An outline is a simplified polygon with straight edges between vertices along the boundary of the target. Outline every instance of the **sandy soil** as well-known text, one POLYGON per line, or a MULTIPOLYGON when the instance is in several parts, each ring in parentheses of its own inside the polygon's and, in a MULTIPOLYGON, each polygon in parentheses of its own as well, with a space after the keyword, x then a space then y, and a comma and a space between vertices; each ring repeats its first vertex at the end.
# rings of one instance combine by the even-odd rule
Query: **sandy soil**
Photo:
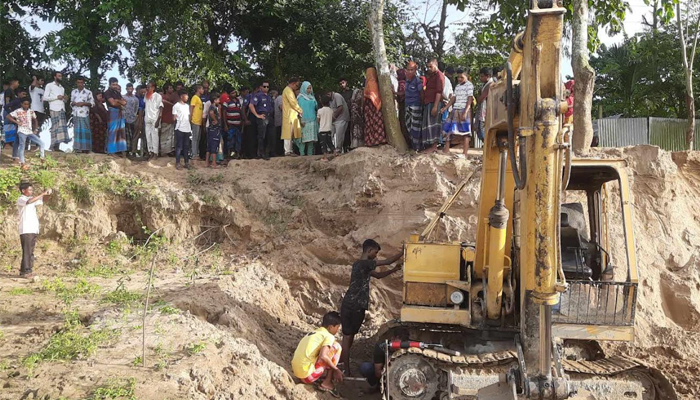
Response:
MULTIPOLYGON (((302 399, 331 398, 293 381, 289 365, 297 341, 316 324, 323 313, 337 308, 349 281, 350 265, 364 239, 373 238, 382 244, 384 256, 392 254, 410 234, 419 232, 463 178, 472 177, 440 228, 441 235, 452 240, 474 240, 481 164, 477 152, 467 161, 442 155, 399 156, 389 147, 357 150, 326 163, 315 157, 238 161, 218 170, 175 171, 170 158, 143 163, 92 155, 92 164, 71 162, 73 155, 59 156, 59 193, 40 212, 43 232, 37 251, 36 271, 41 277, 29 282, 15 278, 19 257, 14 208, 0 215, 1 254, 0 299, 0 399, 38 398, 67 399, 98 397, 100 387, 125 385, 133 377, 134 396, 139 399, 302 399), (63 327, 66 309, 79 311, 82 332, 113 332, 91 354, 71 361, 45 361, 28 371, 24 358, 43 349, 63 327), (126 196, 95 193, 89 202, 77 201, 66 186, 76 170, 138 179, 144 196, 133 199, 126 196), (118 288, 142 294, 147 286, 147 270, 155 253, 155 274, 151 303, 155 302, 146 319, 146 367, 140 367, 143 299, 127 304, 114 304, 104 300, 118 288), (99 286, 90 296, 79 296, 69 306, 43 282, 57 278, 71 288, 82 281, 99 286), (170 241, 145 254, 136 251, 147 236, 141 227, 164 234, 170 241), (114 244, 127 236, 135 241, 114 251, 114 244), (105 266, 110 274, 82 273, 105 266)), ((632 182, 637 253, 642 291, 637 311, 635 343, 605 346, 605 352, 630 354, 665 372, 684 399, 700 398, 700 387, 696 380, 700 358, 700 247, 700 215, 695 206, 700 190, 700 153, 669 153, 647 146, 600 151, 592 155, 627 159, 633 171, 632 182)), ((370 358, 371 337, 384 322, 397 316, 401 292, 400 275, 373 282, 370 314, 351 354, 356 361, 370 358)), ((367 384, 355 382, 341 386, 343 398, 379 398, 364 393, 367 384)), ((611 229, 610 237, 620 237, 620 227, 611 229)))

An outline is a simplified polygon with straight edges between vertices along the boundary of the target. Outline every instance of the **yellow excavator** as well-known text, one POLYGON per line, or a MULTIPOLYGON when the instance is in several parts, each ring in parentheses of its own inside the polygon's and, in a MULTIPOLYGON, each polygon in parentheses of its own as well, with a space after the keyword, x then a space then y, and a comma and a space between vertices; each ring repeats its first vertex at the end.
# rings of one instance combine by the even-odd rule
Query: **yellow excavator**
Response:
POLYGON ((406 345, 389 354, 383 378, 384 400, 473 399, 591 399, 604 400, 635 399, 646 400, 677 399, 677 395, 663 374, 621 354, 605 356, 598 343, 602 341, 633 341, 639 283, 627 167, 624 160, 602 159, 573 159, 571 148, 571 127, 563 123, 567 107, 560 79, 560 66, 564 8, 554 0, 531 0, 525 31, 515 37, 511 54, 499 80, 491 85, 488 99, 476 243, 447 242, 438 240, 440 220, 471 177, 464 181, 421 235, 412 235, 405 248, 402 307, 399 320, 387 324, 378 334, 383 338, 396 337, 398 330, 405 331, 416 346, 406 345))

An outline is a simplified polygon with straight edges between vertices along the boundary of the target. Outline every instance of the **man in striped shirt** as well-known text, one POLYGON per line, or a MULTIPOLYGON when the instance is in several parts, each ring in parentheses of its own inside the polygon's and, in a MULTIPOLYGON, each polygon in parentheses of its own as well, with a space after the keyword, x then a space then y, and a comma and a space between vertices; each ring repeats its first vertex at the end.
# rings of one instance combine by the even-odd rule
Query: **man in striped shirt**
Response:
POLYGON ((230 100, 222 105, 225 112, 224 125, 225 131, 228 133, 225 141, 226 153, 230 155, 233 158, 240 159, 241 155, 242 135, 242 131, 245 115, 242 111, 242 105, 235 89, 231 89, 229 99, 230 100))

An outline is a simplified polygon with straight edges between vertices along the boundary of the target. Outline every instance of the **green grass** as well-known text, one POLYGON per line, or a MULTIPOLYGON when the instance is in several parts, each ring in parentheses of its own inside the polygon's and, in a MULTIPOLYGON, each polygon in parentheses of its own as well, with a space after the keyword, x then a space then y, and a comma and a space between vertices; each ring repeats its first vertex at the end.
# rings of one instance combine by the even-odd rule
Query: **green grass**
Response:
POLYGON ((117 265, 112 265, 101 264, 97 265, 81 265, 71 271, 70 273, 72 276, 82 278, 91 277, 110 278, 122 273, 127 273, 128 269, 123 268, 117 265))
POLYGON ((142 365, 143 364, 143 360, 141 356, 137 356, 131 363, 132 365, 137 367, 142 365))
POLYGON ((125 380, 119 380, 115 379, 111 380, 104 386, 97 388, 88 400, 136 400, 135 392, 136 384, 135 378, 129 378, 125 380))
POLYGON ((110 303, 121 307, 128 306, 132 305, 139 302, 143 300, 143 294, 126 290, 121 284, 115 289, 115 290, 105 295, 102 300, 102 303, 110 303))
POLYGON ((9 291, 9 294, 14 296, 23 295, 30 295, 33 293, 32 289, 28 288, 14 288, 9 291))
POLYGON ((195 172, 190 172, 187 177, 187 181, 189 185, 194 186, 200 186, 206 183, 206 179, 201 175, 195 172))
POLYGON ((159 312, 164 315, 169 315, 180 314, 180 309, 174 307, 169 305, 166 305, 159 308, 159 312))
POLYGON ((191 356, 198 354, 206 348, 206 343, 204 342, 201 342, 197 343, 192 343, 186 346, 185 347, 185 351, 191 356))
POLYGON ((31 373, 37 365, 44 362, 61 361, 66 361, 86 358, 94 354, 99 345, 107 341, 115 336, 116 332, 111 330, 88 331, 80 322, 76 311, 66 313, 65 321, 63 329, 51 337, 48 344, 41 350, 28 356, 23 360, 23 364, 31 373))
POLYGON ((117 238, 119 239, 114 239, 110 241, 107 245, 107 252, 110 256, 115 257, 122 254, 131 247, 131 243, 128 238, 117 238))
POLYGON ((222 183, 224 180, 224 176, 222 173, 218 173, 218 174, 212 176, 208 178, 208 182, 213 183, 222 183))
POLYGON ((71 286, 68 285, 59 278, 55 278, 51 280, 46 280, 42 282, 42 290, 53 293, 67 305, 70 305, 75 300, 79 298, 94 298, 99 293, 100 289, 99 285, 87 282, 86 280, 81 278, 75 285, 71 286))

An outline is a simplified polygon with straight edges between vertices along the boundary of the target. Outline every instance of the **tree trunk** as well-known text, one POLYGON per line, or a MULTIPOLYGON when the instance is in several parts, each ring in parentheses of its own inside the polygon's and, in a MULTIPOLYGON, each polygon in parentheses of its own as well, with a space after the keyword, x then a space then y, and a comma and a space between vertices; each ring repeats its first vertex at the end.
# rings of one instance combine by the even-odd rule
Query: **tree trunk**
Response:
POLYGON ((441 64, 443 62, 445 42, 446 20, 447 16, 447 12, 448 0, 443 0, 442 5, 441 14, 438 31, 438 41, 437 39, 438 47, 435 51, 438 60, 441 64))
POLYGON ((379 85, 382 103, 382 112, 387 139, 392 146, 396 148, 398 152, 404 153, 409 149, 402 134, 397 114, 386 51, 383 30, 383 13, 385 0, 372 0, 369 20, 373 43, 373 48, 377 70, 379 77, 379 85))
POLYGON ((686 132, 686 150, 694 150, 695 113, 693 91, 693 67, 696 53, 698 38, 700 31, 700 14, 694 24, 695 32, 689 32, 689 21, 691 14, 689 6, 686 10, 686 26, 684 29, 681 14, 681 2, 676 3, 676 13, 677 25, 682 53, 682 60, 685 74, 686 98, 686 104, 688 116, 688 124, 686 132), (686 33, 693 44, 689 55, 688 52, 686 41, 686 33))
POLYGON ((595 73, 589 63, 588 36, 588 16, 589 12, 587 0, 574 0, 572 54, 572 67, 575 79, 574 92, 574 119, 573 150, 577 153, 586 153, 590 148, 593 136, 592 117, 592 101, 595 73))
POLYGON ((101 63, 101 60, 91 58, 88 63, 89 65, 90 79, 89 84, 90 82, 89 88, 90 86, 91 91, 95 91, 100 88, 101 78, 99 74, 99 67, 101 63))
POLYGON ((688 116, 688 124, 686 132, 686 150, 693 150, 694 146, 695 122, 695 111, 693 89, 692 75, 692 71, 686 70, 686 87, 687 91, 686 98, 686 104, 688 116))

